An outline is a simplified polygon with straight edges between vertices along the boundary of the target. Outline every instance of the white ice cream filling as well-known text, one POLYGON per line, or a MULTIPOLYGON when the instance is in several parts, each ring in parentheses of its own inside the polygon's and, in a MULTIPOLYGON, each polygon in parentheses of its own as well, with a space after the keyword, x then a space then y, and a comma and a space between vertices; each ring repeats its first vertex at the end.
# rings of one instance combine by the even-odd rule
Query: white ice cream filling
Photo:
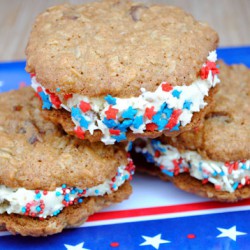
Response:
POLYGON ((10 188, 0 184, 0 214, 6 213, 11 214, 13 213, 18 214, 27 215, 35 217, 45 218, 49 216, 55 216, 60 213, 63 208, 71 205, 83 202, 84 197, 98 196, 102 196, 106 194, 109 194, 117 190, 125 181, 129 179, 133 173, 127 170, 126 171, 126 166, 120 166, 117 171, 116 176, 111 180, 107 180, 103 183, 99 185, 94 187, 88 188, 84 190, 77 188, 67 187, 65 184, 53 191, 32 190, 28 190, 24 188, 10 188))
POLYGON ((138 147, 135 148, 136 152, 143 154, 148 162, 154 163, 156 166, 160 167, 162 172, 167 175, 173 177, 180 173, 188 172, 193 177, 199 180, 206 181, 203 183, 209 182, 213 184, 217 190, 226 191, 232 193, 238 188, 248 184, 249 180, 250 172, 250 160, 243 160, 231 162, 223 162, 208 160, 205 159, 199 154, 195 151, 191 151, 187 150, 183 152, 181 152, 176 148, 169 145, 164 145, 158 140, 151 140, 153 141, 146 140, 147 144, 144 148, 138 147))

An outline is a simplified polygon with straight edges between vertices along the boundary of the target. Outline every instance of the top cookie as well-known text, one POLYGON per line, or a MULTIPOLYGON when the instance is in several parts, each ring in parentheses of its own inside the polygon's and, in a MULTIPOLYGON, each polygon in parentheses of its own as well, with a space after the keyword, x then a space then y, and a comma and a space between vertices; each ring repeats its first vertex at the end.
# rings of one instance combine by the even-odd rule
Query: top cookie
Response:
POLYGON ((32 31, 26 51, 27 57, 27 63, 26 70, 31 73, 35 73, 38 82, 54 93, 59 88, 62 93, 76 93, 90 97, 104 96, 108 94, 117 97, 129 97, 141 95, 141 87, 149 91, 155 91, 162 82, 166 81, 174 85, 189 85, 196 80, 202 66, 206 61, 209 51, 213 51, 217 47, 218 35, 208 25, 198 22, 190 15, 178 8, 165 5, 156 5, 148 6, 127 1, 111 0, 91 3, 84 5, 71 5, 67 4, 53 7, 38 16, 32 31))
POLYGON ((242 65, 235 65, 230 67, 220 62, 220 73, 221 84, 218 92, 215 96, 214 106, 206 116, 203 126, 196 132, 186 132, 180 135, 175 139, 164 138, 167 141, 180 149, 184 149, 197 150, 202 156, 211 160, 218 161, 227 162, 250 159, 250 97, 250 70, 246 67, 242 65))
POLYGON ((0 185, 4 185, 11 188, 16 188, 23 187, 30 190, 40 189, 43 190, 53 190, 65 183, 69 186, 83 189, 93 187, 103 183, 108 179, 112 179, 116 174, 118 167, 128 165, 127 156, 123 145, 105 146, 101 143, 90 143, 87 141, 81 141, 64 133, 60 128, 42 118, 38 100, 35 96, 31 88, 25 88, 20 90, 1 94, 0 103, 0 185))

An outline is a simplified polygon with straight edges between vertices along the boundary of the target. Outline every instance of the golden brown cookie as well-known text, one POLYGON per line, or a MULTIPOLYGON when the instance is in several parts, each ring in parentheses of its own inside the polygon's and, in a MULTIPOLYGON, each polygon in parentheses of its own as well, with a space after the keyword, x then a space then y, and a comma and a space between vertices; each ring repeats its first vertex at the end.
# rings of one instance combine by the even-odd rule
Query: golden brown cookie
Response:
MULTIPOLYGON (((205 117, 203 124, 198 130, 183 133, 175 138, 162 137, 159 139, 144 141, 137 141, 135 145, 135 149, 137 153, 141 153, 148 162, 159 167, 161 171, 155 172, 153 168, 148 168, 147 172, 153 173, 162 177, 164 173, 167 180, 171 181, 178 187, 184 190, 195 193, 202 196, 222 201, 232 202, 250 197, 249 179, 250 169, 250 100, 249 96, 250 90, 250 70, 243 65, 227 66, 221 62, 221 83, 218 92, 215 96, 215 101, 214 105, 205 117)), ((145 167, 140 169, 145 171, 145 167)), ((139 162, 138 165, 144 165, 139 162)))
POLYGON ((26 235, 40 236, 59 232, 68 225, 74 225, 106 205, 127 198, 131 189, 127 180, 131 179, 134 169, 132 161, 128 157, 124 145, 105 146, 101 143, 91 143, 87 141, 82 141, 66 134, 63 130, 52 123, 43 119, 39 106, 39 102, 32 89, 30 87, 1 94, 0 99, 0 224, 5 225, 8 230, 26 235), (45 220, 41 225, 39 219, 45 220))
MULTIPOLYGON (((52 7, 37 17, 26 50, 27 60, 26 70, 32 75, 32 86, 42 100, 44 109, 64 109, 69 113, 74 124, 74 134, 81 139, 100 140, 106 144, 135 139, 138 135, 156 137, 163 133, 174 136, 183 131, 188 123, 192 129, 197 125, 191 121, 194 114, 202 110, 207 104, 211 98, 204 100, 218 82, 215 50, 218 42, 218 35, 207 25, 196 21, 191 15, 176 7, 164 5, 146 5, 125 1, 106 0, 82 5, 63 5, 52 7)), ((61 111, 57 116, 59 121, 63 121, 65 116, 61 111)), ((53 121, 54 114, 50 113, 53 121)))

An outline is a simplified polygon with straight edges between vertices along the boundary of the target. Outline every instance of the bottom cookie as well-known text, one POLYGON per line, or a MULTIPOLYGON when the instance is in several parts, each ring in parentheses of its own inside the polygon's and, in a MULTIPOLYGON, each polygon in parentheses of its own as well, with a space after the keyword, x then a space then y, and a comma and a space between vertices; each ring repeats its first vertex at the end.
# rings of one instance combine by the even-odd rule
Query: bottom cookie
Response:
POLYGON ((41 220, 38 218, 34 218, 26 216, 15 214, 10 214, 5 213, 0 215, 0 227, 3 231, 5 229, 9 231, 14 234, 20 234, 23 236, 34 236, 34 237, 51 235, 53 234, 60 233, 64 228, 78 226, 85 222, 89 216, 114 203, 118 203, 128 198, 132 192, 132 188, 129 182, 127 181, 115 192, 102 196, 98 196, 86 198, 83 203, 70 206, 66 208, 57 216, 49 217, 45 219, 41 220))

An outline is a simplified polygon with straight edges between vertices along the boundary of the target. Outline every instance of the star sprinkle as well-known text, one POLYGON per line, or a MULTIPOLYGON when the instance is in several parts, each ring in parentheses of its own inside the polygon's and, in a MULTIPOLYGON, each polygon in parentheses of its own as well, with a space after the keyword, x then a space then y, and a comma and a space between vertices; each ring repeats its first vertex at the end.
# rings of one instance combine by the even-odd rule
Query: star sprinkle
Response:
POLYGON ((106 112, 105 110, 105 113, 108 120, 112 119, 116 119, 117 114, 119 110, 114 108, 112 108, 111 104, 106 112))
POLYGON ((202 68, 200 72, 200 76, 202 80, 204 80, 208 78, 209 72, 210 71, 212 72, 212 76, 213 76, 219 73, 219 69, 217 67, 215 62, 207 61, 205 65, 202 68))
POLYGON ((84 139, 85 137, 85 132, 80 128, 82 127, 77 126, 79 127, 76 127, 74 131, 75 131, 75 135, 80 139, 84 139))
POLYGON ((183 109, 187 109, 190 110, 190 108, 192 104, 192 103, 193 102, 189 101, 186 100, 183 105, 183 109))
POLYGON ((179 98, 182 91, 179 91, 175 89, 172 93, 173 97, 179 98))
POLYGON ((146 130, 149 131, 155 131, 157 129, 157 125, 153 123, 150 123, 146 124, 146 130))
POLYGON ((79 107, 83 113, 85 113, 90 110, 91 110, 91 106, 90 103, 82 101, 81 101, 79 105, 79 107))
POLYGON ((178 119, 180 115, 182 112, 182 110, 178 109, 179 110, 174 110, 167 125, 166 124, 166 128, 170 129, 170 130, 174 128, 177 124, 178 123, 178 119))
POLYGON ((218 227, 217 229, 222 233, 218 235, 217 238, 226 237, 227 237, 235 241, 236 241, 237 236, 241 235, 245 235, 248 233, 238 231, 236 230, 236 226, 234 226, 228 229, 220 228, 218 227))
POLYGON ((172 242, 167 240, 161 239, 161 234, 159 234, 153 237, 145 236, 142 235, 142 237, 145 241, 139 245, 142 246, 146 246, 148 245, 154 247, 155 249, 159 249, 159 246, 162 244, 164 244, 172 242))
POLYGON ((173 89, 173 85, 172 87, 169 83, 162 83, 162 85, 161 86, 163 91, 168 92, 172 90, 173 89))
POLYGON ((116 98, 112 97, 111 95, 107 95, 106 97, 105 95, 105 99, 104 97, 105 101, 108 101, 106 102, 110 105, 116 105, 116 98))
POLYGON ((137 114, 137 110, 132 108, 130 105, 129 108, 122 113, 122 118, 124 119, 128 118, 129 119, 133 119, 136 114, 137 114))
POLYGON ((146 108, 144 115, 146 117, 150 120, 152 119, 152 118, 156 113, 154 110, 155 107, 153 106, 150 108, 146 108))

